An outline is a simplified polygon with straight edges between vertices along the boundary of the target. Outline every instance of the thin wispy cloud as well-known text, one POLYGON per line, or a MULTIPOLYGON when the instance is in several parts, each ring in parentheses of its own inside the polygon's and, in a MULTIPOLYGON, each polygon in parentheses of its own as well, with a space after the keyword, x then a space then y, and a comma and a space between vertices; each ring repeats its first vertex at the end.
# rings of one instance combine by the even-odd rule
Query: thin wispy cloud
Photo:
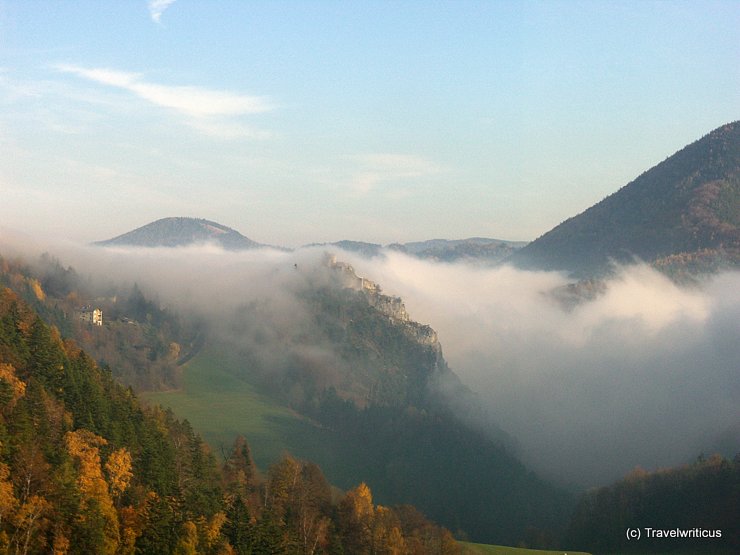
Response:
POLYGON ((268 111, 273 108, 264 97, 252 96, 191 86, 173 86, 150 83, 143 80, 141 74, 100 68, 89 69, 67 64, 61 64, 56 66, 59 71, 74 74, 80 77, 103 84, 124 89, 156 105, 174 110, 183 114, 194 117, 247 115, 268 111))
POLYGON ((402 154, 379 153, 358 156, 354 158, 359 167, 350 179, 349 186, 353 194, 360 196, 367 195, 383 185, 401 185, 400 189, 395 189, 395 194, 407 192, 404 188, 411 181, 434 175, 442 171, 441 167, 436 163, 420 157, 402 154))
POLYGON ((219 129, 228 130, 222 137, 229 138, 260 135, 255 131, 232 122, 226 122, 225 118, 251 115, 269 111, 274 108, 266 97, 246 95, 227 91, 208 89, 192 86, 181 86, 163 85, 145 81, 142 74, 102 68, 86 68, 70 64, 60 64, 55 67, 58 71, 71 74, 101 84, 125 90, 154 105, 168 109, 187 117, 191 126, 202 131, 207 129, 210 135, 219 129))
POLYGON ((150 14, 151 19, 156 23, 160 23, 162 14, 177 0, 149 0, 148 7, 150 14))

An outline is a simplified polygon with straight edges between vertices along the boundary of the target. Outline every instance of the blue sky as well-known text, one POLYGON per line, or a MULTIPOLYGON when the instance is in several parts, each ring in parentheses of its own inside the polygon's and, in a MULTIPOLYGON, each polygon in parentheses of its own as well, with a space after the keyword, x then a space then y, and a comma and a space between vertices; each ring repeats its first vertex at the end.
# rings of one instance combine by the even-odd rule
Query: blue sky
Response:
POLYGON ((740 119, 740 2, 685 2, 259 1, 0 1, 0 226, 32 234, 88 241, 111 237, 164 216, 202 216, 235 228, 256 241, 289 246, 342 239, 388 242, 478 236, 528 241, 603 198, 677 150, 726 122, 740 119))

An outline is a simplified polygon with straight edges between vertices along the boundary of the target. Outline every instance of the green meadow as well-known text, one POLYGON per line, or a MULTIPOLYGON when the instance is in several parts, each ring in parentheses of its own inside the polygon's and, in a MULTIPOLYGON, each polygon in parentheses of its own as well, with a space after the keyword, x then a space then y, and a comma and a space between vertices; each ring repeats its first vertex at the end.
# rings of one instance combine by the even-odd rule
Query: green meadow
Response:
POLYGON ((278 404, 249 381, 247 372, 225 354, 219 353, 211 349, 205 349, 185 365, 181 390, 142 393, 141 397, 150 403, 169 407, 178 418, 187 419, 193 427, 218 454, 229 448, 237 435, 244 435, 249 442, 255 462, 262 471, 287 451, 299 458, 315 461, 323 466, 333 462, 326 459, 331 436, 319 426, 286 407, 278 404))
POLYGON ((588 553, 563 550, 538 550, 510 547, 494 545, 488 545, 464 542, 460 542, 462 547, 462 555, 589 555, 588 553))

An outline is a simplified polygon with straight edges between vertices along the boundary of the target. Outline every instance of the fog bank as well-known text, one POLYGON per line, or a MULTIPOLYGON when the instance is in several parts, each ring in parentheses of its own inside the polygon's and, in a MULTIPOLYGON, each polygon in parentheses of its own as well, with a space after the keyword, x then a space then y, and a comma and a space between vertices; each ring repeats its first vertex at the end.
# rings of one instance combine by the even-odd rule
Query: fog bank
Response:
POLYGON ((508 267, 487 269, 459 264, 438 264, 391 252, 370 261, 348 255, 359 272, 381 283, 387 293, 402 296, 412 317, 437 329, 449 365, 488 407, 502 427, 520 442, 525 461, 546 475, 582 485, 592 485, 619 477, 639 465, 648 469, 684 463, 722 447, 729 456, 740 448, 740 273, 729 273, 718 276, 695 288, 681 288, 644 264, 625 268, 606 284, 605 293, 568 311, 548 293, 569 282, 558 273, 522 271, 508 267))

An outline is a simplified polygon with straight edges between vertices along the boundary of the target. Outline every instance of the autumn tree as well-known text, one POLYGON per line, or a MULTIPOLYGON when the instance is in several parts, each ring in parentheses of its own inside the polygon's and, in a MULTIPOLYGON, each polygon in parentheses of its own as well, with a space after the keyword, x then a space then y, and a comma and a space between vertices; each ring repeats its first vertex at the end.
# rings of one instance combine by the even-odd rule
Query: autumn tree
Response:
POLYGON ((10 480, 10 470, 7 464, 0 463, 0 552, 7 548, 10 540, 7 534, 3 529, 4 524, 6 524, 9 518, 13 516, 18 505, 18 501, 14 494, 12 482, 10 480))
POLYGON ((360 555, 370 553, 372 544, 374 510, 371 489, 363 482, 355 488, 347 492, 339 505, 338 512, 339 526, 345 551, 349 553, 360 555))
MULTIPOLYGON (((65 437, 69 453, 78 462, 78 485, 82 498, 81 517, 83 521, 98 521, 98 527, 102 524, 102 535, 100 545, 96 546, 97 552, 103 554, 115 554, 120 541, 118 516, 113 504, 101 467, 99 448, 107 444, 105 439, 87 430, 80 429, 75 431, 67 433, 65 437)), ((120 487, 121 476, 118 483, 117 487, 120 487)))
POLYGON ((400 522, 392 509, 380 505, 375 508, 375 512, 372 525, 372 543, 373 553, 380 555, 405 555, 406 551, 406 546, 401 528, 400 522))
POLYGON ((196 525, 191 521, 186 521, 182 527, 180 537, 174 552, 175 555, 198 555, 198 533, 196 525))
POLYGON ((241 496, 247 504, 256 491, 257 474, 256 469, 249 446, 245 438, 240 435, 235 438, 232 448, 228 453, 225 453, 222 473, 225 489, 229 494, 241 496))
POLYGON ((24 554, 42 551, 46 544, 45 538, 42 532, 45 530, 49 522, 47 517, 50 512, 52 507, 48 500, 41 496, 36 495, 32 495, 24 502, 19 507, 13 518, 16 531, 11 541, 15 546, 15 552, 24 554))
POLYGON ((132 461, 131 456, 126 448, 120 448, 110 454, 105 464, 105 468, 110 486, 111 494, 117 505, 121 495, 127 488, 133 475, 131 470, 132 466, 132 461))

